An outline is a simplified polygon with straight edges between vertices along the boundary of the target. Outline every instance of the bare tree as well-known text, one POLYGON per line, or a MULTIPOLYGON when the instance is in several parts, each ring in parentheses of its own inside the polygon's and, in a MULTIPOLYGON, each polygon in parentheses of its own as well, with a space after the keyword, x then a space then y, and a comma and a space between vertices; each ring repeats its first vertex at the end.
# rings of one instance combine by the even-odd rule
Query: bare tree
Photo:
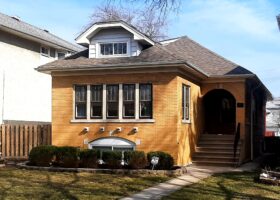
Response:
POLYGON ((137 0, 107 0, 105 4, 96 8, 93 13, 91 17, 91 21, 89 25, 90 26, 94 23, 98 22, 122 20, 134 26, 139 30, 154 40, 157 41, 167 38, 168 20, 168 15, 169 13, 178 11, 181 0, 145 0, 143 5, 143 1, 137 0))

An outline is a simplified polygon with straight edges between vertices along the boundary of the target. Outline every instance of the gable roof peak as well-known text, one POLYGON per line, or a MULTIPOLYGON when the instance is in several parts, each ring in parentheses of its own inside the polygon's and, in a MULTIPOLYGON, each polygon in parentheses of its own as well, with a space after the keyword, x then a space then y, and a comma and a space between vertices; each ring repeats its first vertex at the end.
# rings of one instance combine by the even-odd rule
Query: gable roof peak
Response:
POLYGON ((95 34, 101 29, 108 28, 112 28, 119 27, 123 28, 127 31, 133 34, 134 41, 135 40, 137 40, 142 41, 147 44, 152 46, 156 43, 154 41, 145 34, 141 32, 135 27, 122 20, 118 20, 114 21, 115 20, 111 21, 97 22, 90 26, 75 39, 77 43, 82 45, 84 46, 88 46, 90 43, 90 38, 95 34))

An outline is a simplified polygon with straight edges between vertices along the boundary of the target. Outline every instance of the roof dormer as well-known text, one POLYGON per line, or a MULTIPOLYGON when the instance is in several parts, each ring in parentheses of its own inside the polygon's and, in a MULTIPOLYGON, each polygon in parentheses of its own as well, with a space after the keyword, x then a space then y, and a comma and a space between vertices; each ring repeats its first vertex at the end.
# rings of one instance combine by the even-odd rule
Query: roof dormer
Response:
POLYGON ((79 36, 76 38, 76 42, 79 44, 89 48, 89 58, 127 57, 134 56, 138 56, 143 48, 149 47, 154 45, 154 41, 130 25, 122 21, 116 21, 114 22, 102 22, 96 23, 89 28, 79 36))

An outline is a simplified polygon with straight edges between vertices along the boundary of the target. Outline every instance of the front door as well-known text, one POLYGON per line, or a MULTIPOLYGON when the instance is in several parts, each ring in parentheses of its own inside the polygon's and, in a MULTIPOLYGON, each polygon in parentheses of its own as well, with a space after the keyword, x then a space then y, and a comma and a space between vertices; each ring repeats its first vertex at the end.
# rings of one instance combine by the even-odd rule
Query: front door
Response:
POLYGON ((236 101, 233 95, 227 91, 222 89, 218 89, 210 91, 206 94, 203 100, 204 105, 205 125, 205 133, 210 134, 234 134, 235 130, 236 118, 236 101))

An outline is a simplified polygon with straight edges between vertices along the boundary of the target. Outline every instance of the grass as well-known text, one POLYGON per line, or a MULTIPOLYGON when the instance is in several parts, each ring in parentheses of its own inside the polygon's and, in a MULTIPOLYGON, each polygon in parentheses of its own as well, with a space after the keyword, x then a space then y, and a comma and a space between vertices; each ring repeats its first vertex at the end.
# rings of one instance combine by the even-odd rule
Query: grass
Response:
POLYGON ((180 190, 172 194, 168 197, 163 198, 165 199, 172 200, 183 200, 181 199, 190 200, 210 200, 214 199, 217 200, 224 199, 222 200, 243 199, 264 199, 268 200, 275 199, 280 199, 280 186, 265 185, 255 182, 254 179, 257 175, 257 173, 241 172, 231 173, 217 174, 191 186, 187 186, 180 190))
POLYGON ((72 199, 70 200, 83 199, 89 200, 96 199, 116 199, 133 194, 153 185, 170 179, 171 178, 166 176, 146 175, 127 175, 105 174, 78 173, 52 172, 19 169, 13 168, 0 168, 0 199, 9 199, 13 200, 18 199, 63 199, 72 199))

